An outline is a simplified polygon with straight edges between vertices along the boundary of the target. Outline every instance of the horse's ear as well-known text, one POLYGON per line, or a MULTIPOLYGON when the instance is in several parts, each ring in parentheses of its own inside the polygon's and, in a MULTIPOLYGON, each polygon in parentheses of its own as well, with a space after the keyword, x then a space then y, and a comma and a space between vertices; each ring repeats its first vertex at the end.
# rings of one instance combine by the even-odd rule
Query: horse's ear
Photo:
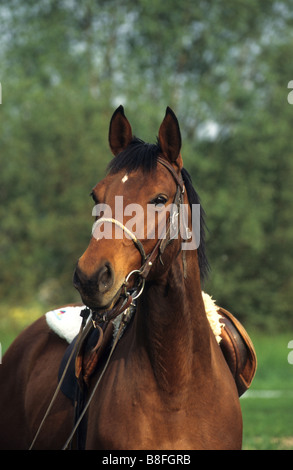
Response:
POLYGON ((132 139, 132 130, 128 120, 125 116, 123 107, 124 106, 120 105, 113 114, 110 122, 109 133, 109 144, 113 154, 115 156, 125 149, 128 146, 132 139))
POLYGON ((159 130, 159 136, 158 138, 161 149, 166 158, 170 160, 171 162, 175 162, 180 155, 181 145, 181 135, 178 121, 173 111, 168 107, 167 107, 165 116, 159 130))

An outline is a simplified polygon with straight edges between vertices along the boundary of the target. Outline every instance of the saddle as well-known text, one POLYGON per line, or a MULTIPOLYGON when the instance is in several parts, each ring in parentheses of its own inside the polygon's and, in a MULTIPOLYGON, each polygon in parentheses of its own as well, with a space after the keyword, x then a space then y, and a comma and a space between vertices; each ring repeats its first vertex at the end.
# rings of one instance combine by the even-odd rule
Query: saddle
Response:
POLYGON ((220 321, 225 325, 221 329, 221 340, 219 344, 226 361, 233 376, 237 387, 239 398, 249 388, 255 375, 257 363, 256 353, 252 341, 241 323, 229 312, 220 306, 218 310, 222 318, 220 321))

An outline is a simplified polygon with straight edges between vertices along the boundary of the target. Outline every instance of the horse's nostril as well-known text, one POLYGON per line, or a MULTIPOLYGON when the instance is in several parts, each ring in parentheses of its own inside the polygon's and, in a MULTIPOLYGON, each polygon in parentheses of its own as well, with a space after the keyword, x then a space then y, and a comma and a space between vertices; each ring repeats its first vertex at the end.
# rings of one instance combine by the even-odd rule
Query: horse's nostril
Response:
POLYGON ((98 287, 99 292, 103 293, 110 289, 112 286, 114 281, 114 277, 113 270, 110 264, 107 263, 99 270, 97 279, 98 287))
POLYGON ((103 295, 111 289, 114 283, 114 270, 109 262, 104 262, 97 271, 90 275, 85 272, 77 265, 73 277, 73 284, 75 288, 79 291, 82 297, 87 298, 93 297, 99 295, 99 294, 103 295))
POLYGON ((77 268, 76 268, 74 272, 73 279, 73 284, 76 289, 78 289, 80 286, 80 279, 78 275, 77 268))

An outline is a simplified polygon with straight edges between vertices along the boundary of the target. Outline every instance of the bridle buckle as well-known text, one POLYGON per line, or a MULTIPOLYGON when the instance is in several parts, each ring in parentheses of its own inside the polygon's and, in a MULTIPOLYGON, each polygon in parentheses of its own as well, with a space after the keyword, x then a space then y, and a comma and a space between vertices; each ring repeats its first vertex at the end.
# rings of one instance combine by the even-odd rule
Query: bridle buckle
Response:
POLYGON ((141 289, 137 292, 135 289, 134 292, 135 292, 133 296, 132 294, 132 301, 136 300, 142 293, 144 289, 145 285, 145 279, 141 277, 141 271, 136 269, 136 270, 131 271, 126 277, 124 282, 125 290, 125 295, 128 296, 130 295, 128 291, 127 292, 127 287, 129 279, 133 274, 137 273, 140 277, 140 281, 138 284, 137 288, 141 287, 139 288, 141 289))

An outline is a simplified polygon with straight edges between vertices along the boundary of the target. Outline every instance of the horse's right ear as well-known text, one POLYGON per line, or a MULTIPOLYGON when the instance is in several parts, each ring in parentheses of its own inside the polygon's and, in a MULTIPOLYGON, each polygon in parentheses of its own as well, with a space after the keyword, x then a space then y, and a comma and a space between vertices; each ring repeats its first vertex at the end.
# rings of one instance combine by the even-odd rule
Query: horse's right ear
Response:
POLYGON ((124 109, 122 105, 120 105, 113 114, 110 122, 109 133, 109 144, 112 152, 114 156, 118 155, 122 151, 129 145, 132 139, 132 130, 130 125, 124 113, 124 109))

